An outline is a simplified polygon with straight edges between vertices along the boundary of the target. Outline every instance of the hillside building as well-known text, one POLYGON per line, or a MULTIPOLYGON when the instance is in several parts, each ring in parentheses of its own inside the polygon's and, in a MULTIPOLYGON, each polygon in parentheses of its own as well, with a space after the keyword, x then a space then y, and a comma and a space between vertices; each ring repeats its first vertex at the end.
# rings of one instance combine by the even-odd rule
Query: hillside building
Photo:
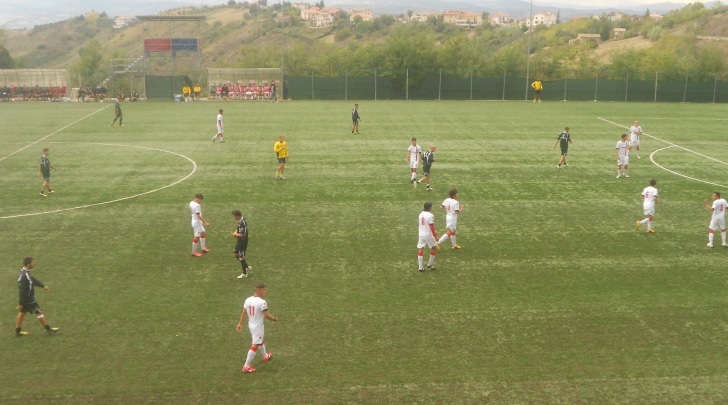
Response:
POLYGON ((357 18, 355 17, 360 17, 362 21, 371 21, 373 18, 373 14, 371 10, 367 9, 350 9, 349 12, 349 21, 353 21, 357 18))
POLYGON ((532 26, 543 25, 549 27, 557 23, 557 15, 552 12, 540 12, 533 15, 532 20, 532 26))
POLYGON ((483 20, 482 18, 482 14, 464 11, 447 11, 442 14, 443 16, 443 21, 448 24, 452 24, 457 26, 470 28, 482 25, 483 20))

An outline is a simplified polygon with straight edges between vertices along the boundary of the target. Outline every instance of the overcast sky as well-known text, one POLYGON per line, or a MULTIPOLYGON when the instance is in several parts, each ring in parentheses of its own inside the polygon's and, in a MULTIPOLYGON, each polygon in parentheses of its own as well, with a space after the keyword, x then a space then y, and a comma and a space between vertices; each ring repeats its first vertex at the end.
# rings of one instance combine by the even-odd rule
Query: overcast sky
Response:
MULTIPOLYGON (((110 17, 119 16, 133 16, 143 14, 155 14, 161 11, 187 6, 221 5, 227 4, 227 0, 0 0, 0 27, 5 29, 26 28, 71 18, 90 10, 105 11, 110 17)), ((533 0, 535 4, 544 6, 565 7, 580 9, 606 8, 643 9, 651 4, 670 2, 682 4, 693 3, 698 0, 533 0)), ((339 6, 343 8, 366 7, 376 10, 378 5, 388 5, 390 9, 394 3, 390 0, 324 0, 327 6, 339 6)), ((428 0, 427 4, 442 4, 442 9, 452 9, 451 4, 487 5, 490 0, 428 0)), ((417 2, 412 1, 403 6, 403 12, 417 2)), ((277 4, 281 0, 268 0, 268 4, 277 4)), ((312 3, 318 0, 291 0, 312 3)))

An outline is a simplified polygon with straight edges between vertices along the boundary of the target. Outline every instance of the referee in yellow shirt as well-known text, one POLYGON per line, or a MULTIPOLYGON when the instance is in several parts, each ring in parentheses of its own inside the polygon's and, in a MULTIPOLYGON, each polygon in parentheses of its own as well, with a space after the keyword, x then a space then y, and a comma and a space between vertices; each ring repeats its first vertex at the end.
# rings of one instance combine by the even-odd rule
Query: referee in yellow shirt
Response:
POLYGON ((541 92, 543 88, 542 82, 538 79, 536 79, 531 85, 531 86, 534 90, 534 102, 541 102, 541 92))
POLYGON ((279 164, 276 174, 277 179, 285 180, 284 173, 284 168, 286 163, 289 156, 288 150, 288 146, 285 140, 285 136, 281 134, 278 141, 274 144, 274 151, 276 155, 277 160, 279 164))

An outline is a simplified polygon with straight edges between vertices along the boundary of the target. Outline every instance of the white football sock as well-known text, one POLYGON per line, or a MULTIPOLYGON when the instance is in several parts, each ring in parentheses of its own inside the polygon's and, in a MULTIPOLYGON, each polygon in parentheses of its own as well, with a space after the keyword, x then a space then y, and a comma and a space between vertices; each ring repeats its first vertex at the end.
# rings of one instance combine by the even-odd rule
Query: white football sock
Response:
POLYGON ((714 234, 713 232, 709 232, 709 243, 712 244, 713 244, 714 240, 714 234))
POLYGON ((192 253, 195 253, 197 251, 198 243, 193 241, 192 246, 192 253))
POLYGON ((206 245, 205 238, 200 238, 200 246, 202 250, 206 249, 206 245))
POLYGON ((456 240, 456 235, 454 234, 450 236, 451 242, 453 246, 456 246, 457 245, 456 240))
POLYGON ((267 354, 266 349, 264 344, 258 346, 258 350, 264 358, 267 354))
POLYGON ((423 257, 422 255, 418 255, 418 269, 422 269, 423 267, 423 257))
POLYGON ((442 244, 448 237, 449 235, 446 233, 444 233, 440 238, 438 241, 438 244, 442 244))
POLYGON ((429 266, 433 266, 434 264, 435 259, 435 255, 430 254, 432 255, 429 256, 428 265, 429 266))
POLYGON ((724 244, 726 244, 726 230, 722 230, 721 232, 722 242, 724 244))
POLYGON ((256 351, 250 350, 248 352, 245 364, 245 367, 250 367, 251 364, 256 355, 256 351))

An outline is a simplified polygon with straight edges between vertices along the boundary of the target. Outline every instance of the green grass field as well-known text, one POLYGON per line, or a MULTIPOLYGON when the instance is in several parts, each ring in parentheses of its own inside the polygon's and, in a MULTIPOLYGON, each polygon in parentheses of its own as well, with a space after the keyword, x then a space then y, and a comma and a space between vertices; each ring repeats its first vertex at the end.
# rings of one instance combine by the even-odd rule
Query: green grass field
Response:
MULTIPOLYGON (((544 102, 362 102, 361 135, 350 134, 350 102, 226 103, 124 103, 124 128, 110 127, 112 104, 1 103, 0 166, 4 188, 0 201, 0 297, 0 403, 493 403, 502 404, 565 403, 723 403, 728 396, 727 248, 706 249, 709 214, 702 205, 715 189, 728 194, 728 148, 725 141, 726 105, 544 102), (417 219, 424 201, 443 202, 450 187, 457 187, 465 207, 459 222, 460 251, 449 250, 449 240, 437 257, 437 270, 419 274, 416 261, 417 219), (250 344, 250 333, 235 331, 242 304, 259 281, 267 284, 269 310, 281 320, 266 326, 267 349, 275 354, 271 363, 254 362, 255 375, 239 371, 250 344), (13 336, 18 272, 24 255, 37 258, 35 276, 51 287, 35 294, 52 325, 63 328, 58 336, 47 336, 32 316, 25 319, 26 338, 13 336), (411 186, 405 156, 411 135, 423 146, 437 145, 432 192, 411 186), (615 143, 635 118, 643 125, 642 160, 633 156, 629 179, 616 179, 615 143), (210 255, 190 257, 192 232, 186 206, 196 192, 204 193, 210 255), (251 278, 238 281, 240 266, 232 256, 233 209, 241 209, 249 221, 251 278), (660 191, 653 236, 635 230, 635 220, 643 218, 640 193, 652 177, 660 191), (55 195, 39 198, 38 156, 49 146, 55 195), (291 153, 285 181, 276 181, 273 145, 280 133, 286 133, 291 153), (567 169, 556 169, 559 152, 551 148, 563 126, 570 126, 573 139, 567 169), (226 144, 210 143, 218 107, 225 109, 226 144)), ((436 210, 437 233, 444 232, 444 212, 436 210)))

